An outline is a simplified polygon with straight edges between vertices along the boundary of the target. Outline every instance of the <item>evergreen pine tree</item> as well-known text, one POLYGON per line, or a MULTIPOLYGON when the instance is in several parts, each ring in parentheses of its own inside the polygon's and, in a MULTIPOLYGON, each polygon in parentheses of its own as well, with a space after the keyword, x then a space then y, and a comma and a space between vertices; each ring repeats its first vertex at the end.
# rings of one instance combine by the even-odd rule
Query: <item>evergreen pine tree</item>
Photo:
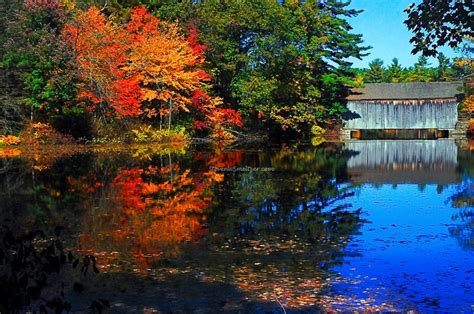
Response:
POLYGON ((403 70, 397 58, 393 58, 392 63, 388 68, 387 70, 386 81, 392 83, 398 83, 403 81, 403 70))
POLYGON ((385 72, 385 70, 383 66, 383 61, 378 58, 373 60, 373 61, 369 63, 369 69, 366 73, 364 78, 364 82, 367 83, 380 83, 384 82, 385 72))

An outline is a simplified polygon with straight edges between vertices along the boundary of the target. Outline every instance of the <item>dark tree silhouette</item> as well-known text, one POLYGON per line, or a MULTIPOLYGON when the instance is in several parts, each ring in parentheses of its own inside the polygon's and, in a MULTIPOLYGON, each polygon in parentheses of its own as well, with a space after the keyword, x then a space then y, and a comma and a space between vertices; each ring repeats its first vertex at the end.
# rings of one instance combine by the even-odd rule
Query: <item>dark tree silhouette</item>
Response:
POLYGON ((473 24, 473 7, 472 0, 423 0, 420 4, 416 5, 413 3, 405 9, 408 17, 405 23, 414 34, 410 41, 415 46, 411 53, 415 54, 421 52, 426 56, 435 56, 439 47, 447 45, 453 48, 458 47, 465 38, 474 36, 473 24))

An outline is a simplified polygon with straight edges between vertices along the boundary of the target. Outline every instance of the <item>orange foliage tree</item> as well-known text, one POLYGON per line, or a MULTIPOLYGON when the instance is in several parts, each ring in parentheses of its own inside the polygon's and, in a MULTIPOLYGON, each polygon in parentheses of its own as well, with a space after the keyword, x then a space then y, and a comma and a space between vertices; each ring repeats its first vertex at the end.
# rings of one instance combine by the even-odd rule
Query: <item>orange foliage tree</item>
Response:
POLYGON ((198 42, 198 32, 195 26, 191 25, 189 29, 189 35, 187 39, 180 35, 177 25, 158 21, 158 19, 147 12, 145 8, 139 7, 132 10, 130 22, 125 26, 133 39, 133 46, 128 65, 124 68, 134 75, 138 74, 141 80, 142 92, 142 101, 146 102, 147 106, 144 110, 150 118, 160 115, 160 123, 164 115, 168 115, 168 128, 171 128, 171 116, 174 111, 183 111, 203 115, 206 121, 200 127, 210 127, 215 135, 224 136, 223 127, 236 125, 240 127, 242 124, 240 115, 232 109, 221 109, 222 102, 220 98, 212 97, 203 91, 211 77, 200 68, 204 60, 203 51, 207 48, 198 42))
POLYGON ((198 68, 202 61, 202 57, 194 51, 186 39, 180 35, 177 25, 163 22, 159 22, 157 18, 147 12, 145 8, 139 7, 132 10, 130 21, 125 27, 132 39, 132 47, 128 64, 124 69, 131 75, 139 75, 141 86, 141 98, 146 104, 145 112, 150 117, 168 115, 170 118, 173 111, 189 111, 190 98, 194 90, 199 89, 204 81, 209 80, 209 76, 198 68))
POLYGON ((203 130, 208 129, 212 131, 212 136, 216 138, 231 139, 234 137, 229 131, 232 126, 242 127, 242 119, 239 113, 232 109, 221 108, 222 102, 221 98, 215 98, 211 97, 206 93, 201 90, 196 90, 191 100, 198 113, 200 113, 204 120, 197 119, 195 122, 195 127, 199 130, 203 130))
POLYGON ((163 124, 163 117, 167 117, 167 127, 171 128, 173 113, 184 112, 192 112, 197 121, 204 120, 196 126, 201 129, 207 128, 213 131, 213 135, 224 136, 225 126, 242 126, 240 114, 231 109, 222 109, 222 99, 211 97, 205 92, 210 76, 200 68, 204 60, 203 51, 206 47, 199 44, 196 27, 190 26, 188 38, 184 37, 176 24, 160 21, 143 7, 137 7, 132 9, 129 21, 124 26, 107 18, 96 8, 91 8, 86 12, 78 13, 74 23, 64 26, 63 33, 75 51, 80 87, 79 98, 88 102, 92 110, 110 108, 120 116, 138 116, 143 115, 149 118, 160 118, 160 129, 163 124))
POLYGON ((88 107, 91 111, 98 109, 103 113, 110 114, 109 109, 121 116, 138 116, 141 111, 139 79, 136 75, 129 75, 123 68, 128 60, 129 48, 131 43, 129 34, 120 26, 104 17, 102 13, 96 8, 92 7, 86 12, 78 12, 73 23, 68 24, 63 28, 62 32, 74 51, 77 64, 77 73, 79 81, 79 91, 78 98, 89 103, 88 107))

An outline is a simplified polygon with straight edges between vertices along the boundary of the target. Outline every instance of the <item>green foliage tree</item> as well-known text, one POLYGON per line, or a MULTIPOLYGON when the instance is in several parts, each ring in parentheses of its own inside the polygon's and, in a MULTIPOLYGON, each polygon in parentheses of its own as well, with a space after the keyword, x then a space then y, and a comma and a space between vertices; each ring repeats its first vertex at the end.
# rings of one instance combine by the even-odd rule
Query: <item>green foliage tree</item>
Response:
POLYGON ((448 45, 453 48, 457 47, 461 44, 465 37, 474 37, 474 24, 472 20, 473 5, 471 0, 424 0, 417 5, 412 4, 404 11, 409 15, 405 23, 414 34, 410 41, 414 45, 413 54, 420 52, 427 56, 433 56, 437 54, 438 47, 448 45))
POLYGON ((7 35, 11 38, 3 43, 4 54, 1 59, 4 65, 16 68, 22 74, 24 86, 28 94, 26 102, 30 109, 32 119, 34 110, 48 110, 62 114, 67 105, 75 98, 76 91, 74 81, 74 65, 72 61, 72 53, 68 46, 61 36, 60 31, 66 20, 66 13, 62 4, 58 1, 45 2, 32 0, 20 3, 12 10, 10 23, 7 28, 7 35))
POLYGON ((207 46, 206 56, 208 69, 213 75, 214 92, 243 113, 250 125, 259 125, 258 120, 271 127, 276 125, 278 129, 308 130, 312 124, 323 123, 327 118, 336 117, 344 110, 343 101, 348 91, 348 87, 354 84, 354 72, 349 69, 350 63, 346 60, 350 57, 362 58, 365 48, 361 47, 361 35, 351 34, 351 28, 346 19, 357 15, 359 11, 348 9, 347 4, 337 1, 284 1, 252 0, 201 1, 197 2, 164 0, 152 4, 156 14, 165 19, 174 19, 179 16, 183 26, 193 22, 200 31, 200 37, 207 46), (170 5, 176 9, 170 11, 170 5))
POLYGON ((435 73, 435 81, 445 81, 450 80, 453 76, 453 72, 451 64, 450 59, 446 57, 443 53, 439 53, 437 57, 438 62, 438 66, 435 73))
POLYGON ((414 66, 409 72, 406 80, 409 82, 428 82, 432 80, 432 72, 429 68, 429 66, 428 59, 424 56, 420 56, 414 66))
POLYGON ((22 103, 22 86, 21 79, 18 72, 15 67, 5 62, 5 56, 9 53, 8 46, 10 42, 15 42, 18 36, 18 32, 13 32, 10 26, 12 23, 12 12, 15 12, 21 5, 20 0, 2 0, 0 3, 0 87, 0 134, 17 133, 22 126, 22 123, 26 114, 25 109, 22 103))
POLYGON ((370 62, 368 71, 365 73, 365 77, 364 81, 367 83, 381 83, 385 81, 385 69, 383 65, 383 61, 381 59, 377 58, 370 62))
MULTIPOLYGON (((82 0, 70 2, 29 0, 24 3, 18 2, 13 24, 8 27, 11 36, 17 34, 18 39, 8 46, 2 45, 3 51, 9 52, 3 58, 7 63, 25 71, 25 84, 29 93, 28 102, 31 108, 52 110, 61 115, 61 111, 76 99, 74 64, 69 61, 74 59, 61 36, 61 28, 70 17, 63 7, 70 6, 82 11, 91 6, 99 7, 104 14, 114 19, 126 21, 135 5, 144 5, 162 20, 179 21, 185 33, 187 29, 198 28, 200 41, 207 46, 205 68, 213 77, 212 85, 213 93, 245 115, 249 126, 266 126, 275 130, 288 129, 307 132, 314 124, 323 124, 329 119, 337 119, 344 110, 344 100, 351 86, 355 85, 355 73, 347 60, 351 57, 361 58, 366 48, 361 47, 361 35, 353 34, 347 20, 361 11, 347 9, 348 3, 334 0, 284 1, 256 0, 195 1, 161 0, 150 1, 134 0, 82 0)), ((0 21, 4 25, 5 13, 0 21)))
POLYGON ((404 71, 400 64, 398 59, 394 57, 391 64, 388 68, 386 72, 386 81, 392 83, 398 83, 403 81, 404 77, 404 71))
POLYGON ((449 59, 444 54, 440 53, 438 56, 438 67, 430 67, 428 60, 425 56, 420 56, 417 62, 411 67, 407 69, 402 67, 397 58, 394 58, 388 68, 383 68, 383 61, 379 59, 374 59, 369 65, 369 69, 360 69, 356 70, 357 75, 359 75, 365 83, 378 83, 382 82, 391 83, 416 82, 447 81, 460 79, 470 72, 464 67, 460 65, 459 59, 455 59, 455 63, 451 63, 449 59))

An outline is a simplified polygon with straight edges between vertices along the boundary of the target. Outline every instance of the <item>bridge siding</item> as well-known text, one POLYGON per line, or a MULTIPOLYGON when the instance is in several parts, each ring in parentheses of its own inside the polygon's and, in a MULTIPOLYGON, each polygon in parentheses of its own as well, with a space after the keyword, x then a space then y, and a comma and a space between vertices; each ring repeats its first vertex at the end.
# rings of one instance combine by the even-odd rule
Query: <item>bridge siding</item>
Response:
POLYGON ((360 115, 360 118, 347 120, 345 125, 346 129, 431 129, 454 129, 458 118, 457 110, 458 102, 438 102, 430 101, 418 103, 388 102, 349 101, 347 106, 350 112, 360 115))

